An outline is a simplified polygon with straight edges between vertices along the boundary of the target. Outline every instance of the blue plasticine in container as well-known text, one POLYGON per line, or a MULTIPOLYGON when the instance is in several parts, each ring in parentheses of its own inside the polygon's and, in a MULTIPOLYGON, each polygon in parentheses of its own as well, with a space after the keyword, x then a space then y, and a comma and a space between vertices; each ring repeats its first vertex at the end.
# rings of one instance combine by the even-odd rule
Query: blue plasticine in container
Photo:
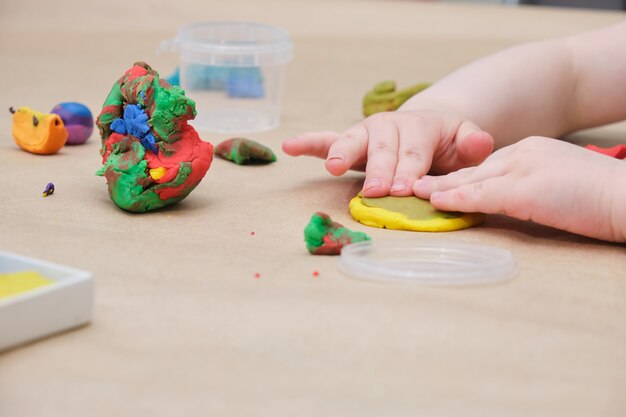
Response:
POLYGON ((197 117, 189 123, 199 130, 233 134, 249 133, 269 130, 279 126, 283 78, 285 64, 292 59, 293 46, 286 31, 280 28, 252 22, 201 22, 181 28, 175 38, 162 42, 159 50, 179 53, 179 82, 188 97, 196 102, 197 117))

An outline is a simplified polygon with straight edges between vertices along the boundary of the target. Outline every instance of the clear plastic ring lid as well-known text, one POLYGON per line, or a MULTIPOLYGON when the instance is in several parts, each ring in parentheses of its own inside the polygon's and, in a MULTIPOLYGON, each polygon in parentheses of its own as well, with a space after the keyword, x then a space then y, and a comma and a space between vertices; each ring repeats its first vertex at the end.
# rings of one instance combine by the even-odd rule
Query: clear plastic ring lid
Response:
POLYGON ((494 283, 511 279, 517 275, 517 263, 512 253, 506 249, 467 242, 437 239, 417 240, 389 240, 360 242, 346 246, 342 250, 339 263, 339 270, 355 278, 389 283, 439 285, 470 285, 494 283))

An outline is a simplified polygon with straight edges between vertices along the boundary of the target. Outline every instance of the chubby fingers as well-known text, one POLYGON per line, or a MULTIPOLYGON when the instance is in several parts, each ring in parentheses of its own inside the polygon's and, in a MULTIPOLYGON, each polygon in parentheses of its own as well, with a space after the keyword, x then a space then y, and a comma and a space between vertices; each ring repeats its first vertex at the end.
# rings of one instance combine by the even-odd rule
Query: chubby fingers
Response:
POLYGON ((430 170, 435 152, 435 148, 441 145, 443 129, 441 118, 426 114, 399 111, 387 113, 378 113, 366 119, 362 125, 365 129, 367 137, 367 157, 366 176, 363 189, 363 195, 367 197, 378 197, 387 195, 402 196, 413 195, 413 183, 421 176, 430 170))
POLYGON ((492 152, 494 148, 494 140, 492 136, 478 127, 477 125, 470 121, 465 120, 461 124, 457 132, 455 143, 458 157, 464 166, 476 165, 484 161, 492 152))
POLYGON ((468 168, 464 168, 446 175, 438 176, 424 175, 413 183, 413 193, 418 197, 426 199, 430 199, 432 194, 436 192, 445 191, 470 183, 475 182, 473 179, 473 175, 477 168, 478 167, 472 167, 468 168))
POLYGON ((448 211, 495 213, 504 211, 507 198, 513 193, 511 181, 506 175, 499 175, 492 171, 493 176, 488 175, 484 172, 479 172, 477 167, 471 167, 440 177, 424 176, 414 184, 415 195, 422 198, 429 199, 432 205, 439 210, 448 211))
POLYGON ((507 156, 510 154, 511 150, 505 147, 492 154, 481 165, 460 169, 446 175, 438 176, 425 175, 419 178, 413 185, 413 193, 420 198, 430 199, 432 193, 446 191, 462 186, 480 182, 488 179, 505 176, 510 170, 510 164, 507 156))
POLYGON ((307 132, 286 140, 282 144, 282 150, 287 154, 291 156, 297 156, 304 155, 317 157, 323 159, 327 157, 329 149, 333 143, 337 141, 340 135, 338 133, 330 131, 322 131, 318 132, 307 132))
POLYGON ((423 175, 428 172, 431 166, 434 150, 435 142, 439 137, 441 130, 440 126, 431 122, 421 116, 415 115, 398 113, 396 114, 404 116, 398 120, 398 135, 399 141, 397 155, 397 164, 390 189, 389 194, 396 196, 408 196, 413 194, 413 185, 416 180, 423 175))
POLYGON ((346 130, 343 134, 339 135, 337 140, 333 143, 328 152, 325 165, 326 169, 333 175, 338 176, 343 174, 350 169, 363 169, 367 160, 368 132, 363 123, 359 123, 346 130))
POLYGON ((448 211, 475 212, 490 213, 509 212, 511 207, 515 206, 514 200, 519 193, 519 181, 512 179, 509 157, 510 149, 504 148, 489 156, 480 166, 466 168, 441 176, 423 176, 414 183, 413 190, 416 196, 430 200, 431 204, 438 209, 448 211))
POLYGON ((325 164, 328 171, 332 174, 337 176, 343 174, 350 169, 361 169, 365 166, 368 136, 366 131, 361 124, 352 127, 342 134, 336 132, 330 131, 307 132, 286 140, 282 144, 282 150, 287 154, 291 156, 299 156, 304 155, 317 157, 326 160, 325 164))
POLYGON ((363 125, 367 132, 369 140, 367 151, 367 158, 366 175, 363 187, 363 195, 367 197, 379 197, 388 195, 393 181, 398 159, 399 134, 398 127, 384 114, 373 116, 365 120, 363 125))
MULTIPOLYGON (((432 171, 445 173, 454 171, 465 167, 477 165, 482 162, 492 153, 494 146, 494 139, 489 133, 484 131, 471 121, 464 120, 455 129, 454 135, 447 144, 437 149, 432 166, 432 171)), ((444 131, 451 128, 447 127, 444 131)))
POLYGON ((507 205, 511 195, 515 193, 512 187, 511 181, 505 176, 490 178, 480 181, 462 185, 445 191, 436 191, 431 194, 430 199, 431 204, 437 209, 447 211, 474 212, 478 212, 490 214, 503 212, 510 215, 507 205))

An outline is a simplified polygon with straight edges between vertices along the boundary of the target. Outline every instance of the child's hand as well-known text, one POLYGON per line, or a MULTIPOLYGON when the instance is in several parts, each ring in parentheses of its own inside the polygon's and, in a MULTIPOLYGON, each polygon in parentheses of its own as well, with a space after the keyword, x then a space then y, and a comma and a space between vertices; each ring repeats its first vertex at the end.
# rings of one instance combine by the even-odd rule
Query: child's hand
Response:
POLYGON ((407 110, 372 115, 341 134, 334 132, 313 132, 305 133, 285 141, 282 146, 283 151, 291 156, 308 155, 326 159, 325 168, 333 175, 341 175, 350 169, 365 169, 366 175, 363 190, 363 196, 374 197, 389 195, 402 196, 413 194, 412 185, 416 179, 429 172, 444 173, 481 163, 493 151, 493 138, 473 123, 453 113, 433 110, 407 110))
POLYGON ((531 220, 537 223, 600 239, 615 241, 626 241, 626 162, 610 158, 571 144, 543 137, 532 137, 496 151, 479 166, 460 170, 440 177, 425 176, 416 182, 413 188, 416 195, 430 200, 434 207, 443 210, 469 212, 500 213, 523 220, 531 220))

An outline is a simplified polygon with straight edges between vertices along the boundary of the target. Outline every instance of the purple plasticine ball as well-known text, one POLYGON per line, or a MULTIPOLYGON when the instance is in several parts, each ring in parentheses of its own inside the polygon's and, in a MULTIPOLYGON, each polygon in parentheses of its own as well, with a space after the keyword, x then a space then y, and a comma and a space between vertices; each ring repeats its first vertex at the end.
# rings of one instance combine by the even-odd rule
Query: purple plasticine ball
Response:
POLYGON ((59 115, 63 121, 67 131, 68 132, 67 145, 77 145, 85 143, 92 134, 94 126, 94 120, 91 111, 83 104, 76 102, 64 102, 55 106, 50 112, 59 115))

